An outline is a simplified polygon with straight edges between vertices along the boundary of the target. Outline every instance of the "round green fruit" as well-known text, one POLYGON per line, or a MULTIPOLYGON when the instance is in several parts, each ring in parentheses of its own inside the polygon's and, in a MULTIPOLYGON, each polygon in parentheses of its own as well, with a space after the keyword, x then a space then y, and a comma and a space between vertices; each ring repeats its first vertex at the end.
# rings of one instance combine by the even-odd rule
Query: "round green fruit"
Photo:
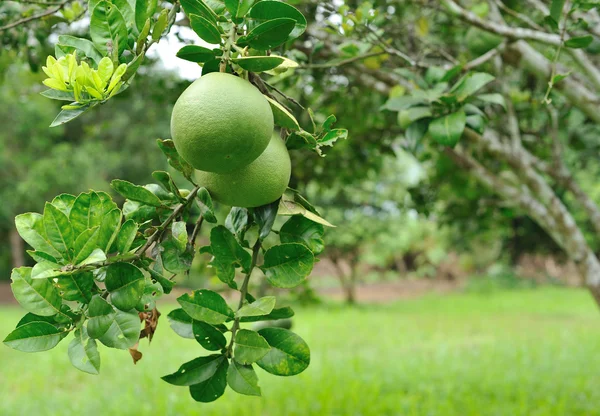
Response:
POLYGON ((233 171, 249 164, 262 154, 269 143, 274 127, 273 115, 268 102, 257 88, 244 79, 225 73, 214 72, 204 75, 189 86, 178 99, 173 109, 171 120, 171 135, 178 153, 195 168, 200 170, 221 173, 233 171))
POLYGON ((265 151, 255 161, 240 169, 226 173, 218 173, 199 171, 195 174, 199 184, 207 188, 214 200, 230 206, 247 207, 256 207, 268 204, 278 199, 285 191, 289 182, 291 173, 291 164, 289 155, 284 142, 274 133, 265 151))

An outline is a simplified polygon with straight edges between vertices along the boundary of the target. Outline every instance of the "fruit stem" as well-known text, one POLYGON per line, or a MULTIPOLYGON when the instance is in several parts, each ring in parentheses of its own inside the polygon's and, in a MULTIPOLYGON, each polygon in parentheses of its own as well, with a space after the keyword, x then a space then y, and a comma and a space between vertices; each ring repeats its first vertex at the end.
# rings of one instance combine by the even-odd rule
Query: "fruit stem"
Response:
POLYGON ((223 56, 221 61, 219 70, 223 73, 226 72, 227 63, 230 58, 232 46, 236 46, 235 45, 237 30, 237 25, 233 24, 228 34, 228 37, 225 43, 223 52, 223 56))

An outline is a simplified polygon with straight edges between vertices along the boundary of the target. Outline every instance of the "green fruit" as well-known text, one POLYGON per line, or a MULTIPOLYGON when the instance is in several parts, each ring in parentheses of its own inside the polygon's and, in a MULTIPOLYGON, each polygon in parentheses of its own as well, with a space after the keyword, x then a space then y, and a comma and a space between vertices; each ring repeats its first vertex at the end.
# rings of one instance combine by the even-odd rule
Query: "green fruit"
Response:
POLYGON ((240 169, 227 173, 222 174, 202 171, 198 171, 196 175, 199 184, 206 187, 214 200, 230 206, 247 207, 256 207, 268 204, 278 199, 286 189, 291 175, 291 161, 285 143, 274 133, 266 149, 255 161, 240 169))
POLYGON ((180 155, 195 168, 204 171, 224 173, 238 169, 249 164, 262 154, 269 143, 274 127, 273 115, 267 100, 254 86, 244 79, 229 74, 214 72, 203 76, 190 85, 178 99, 173 109, 171 121, 171 134, 176 148, 180 155))
POLYGON ((503 39, 502 37, 488 32, 472 26, 467 32, 465 40, 468 49, 474 56, 481 56, 502 43, 503 39))

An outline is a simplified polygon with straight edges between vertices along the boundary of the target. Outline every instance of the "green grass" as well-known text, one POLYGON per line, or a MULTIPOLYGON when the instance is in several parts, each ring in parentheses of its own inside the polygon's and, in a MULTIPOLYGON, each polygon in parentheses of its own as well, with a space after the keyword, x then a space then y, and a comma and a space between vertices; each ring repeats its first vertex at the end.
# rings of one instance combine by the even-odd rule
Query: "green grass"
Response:
MULTIPOLYGON (((294 329, 311 345, 312 361, 309 369, 298 377, 280 378, 259 372, 263 398, 240 396, 229 390, 217 403, 199 404, 192 401, 185 388, 165 384, 158 377, 173 371, 183 362, 203 353, 194 341, 175 337, 164 318, 152 345, 142 342, 143 359, 134 367, 127 352, 102 348, 102 371, 100 376, 89 376, 71 367, 66 354, 68 341, 47 353, 27 354, 0 347, 0 415, 245 415, 461 415, 549 415, 600 415, 600 313, 586 292, 572 289, 546 288, 533 290, 480 294, 433 295, 389 305, 373 305, 350 308, 333 306, 299 310, 294 329)), ((0 309, 0 333, 2 337, 13 328, 22 313, 16 308, 0 309)))

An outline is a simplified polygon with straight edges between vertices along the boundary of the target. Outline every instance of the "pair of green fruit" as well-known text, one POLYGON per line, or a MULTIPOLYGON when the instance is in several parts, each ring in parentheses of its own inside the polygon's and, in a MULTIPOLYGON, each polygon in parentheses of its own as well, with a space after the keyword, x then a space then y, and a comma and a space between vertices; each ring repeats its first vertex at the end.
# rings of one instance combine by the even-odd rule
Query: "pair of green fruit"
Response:
POLYGON ((195 174, 199 183, 207 188, 215 200, 230 206, 255 207, 270 203, 278 199, 286 189, 291 175, 291 162, 285 143, 274 131, 273 115, 268 101, 254 86, 244 79, 228 74, 215 72, 203 76, 189 86, 178 99, 173 109, 171 121, 171 134, 179 155, 199 171, 195 174))

